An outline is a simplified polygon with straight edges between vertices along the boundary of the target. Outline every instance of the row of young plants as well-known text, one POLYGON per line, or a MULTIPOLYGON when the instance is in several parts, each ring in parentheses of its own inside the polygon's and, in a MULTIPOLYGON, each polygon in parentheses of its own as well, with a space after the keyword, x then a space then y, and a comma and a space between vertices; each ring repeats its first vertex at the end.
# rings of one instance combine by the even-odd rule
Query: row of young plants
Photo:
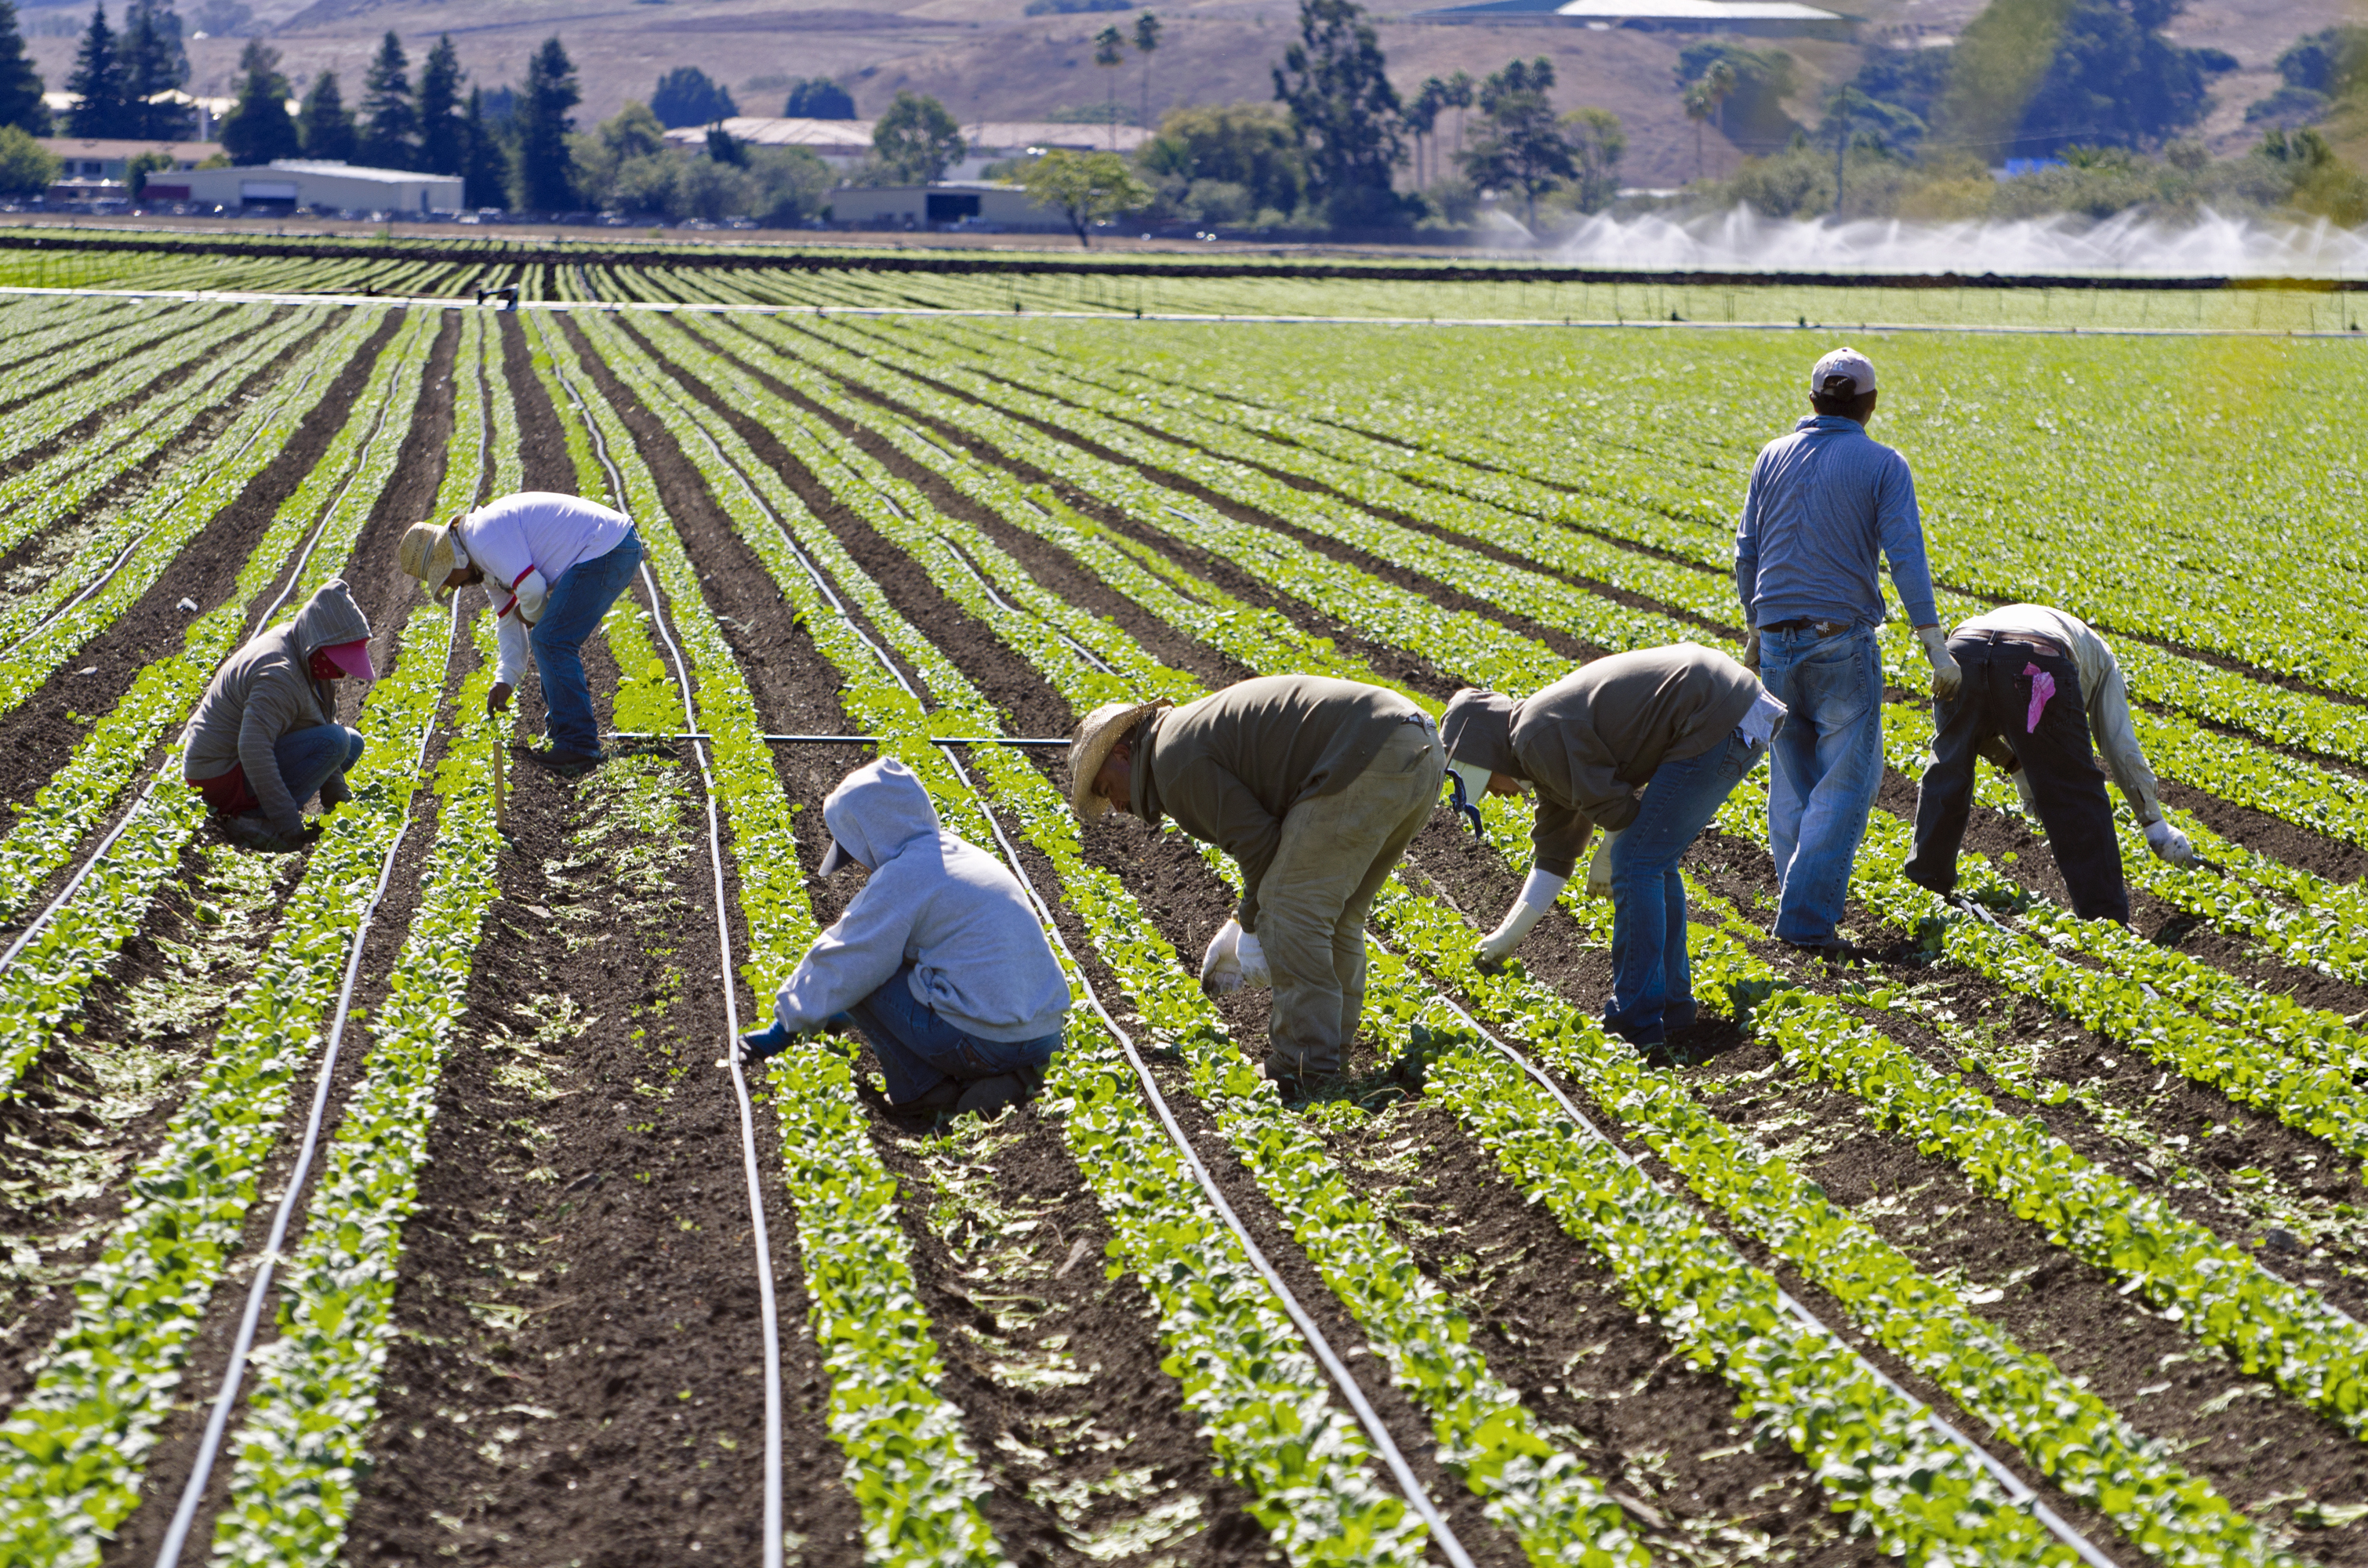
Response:
MULTIPOLYGON (((1107 892, 1097 897, 1070 829, 1068 845, 1042 844, 1062 871, 1067 901, 1082 914, 1098 910, 1103 917, 1098 924, 1088 913, 1088 923, 1107 928, 1105 940, 1098 934, 1097 947, 1134 994, 1147 1019, 1156 1006, 1173 1017, 1168 1026, 1156 1029, 1162 1040, 1176 1044, 1192 1062, 1196 1086, 1212 1104, 1225 1129, 1247 1165, 1265 1181, 1278 1182, 1282 1190, 1269 1189, 1287 1216, 1294 1214, 1296 1206, 1289 1181, 1270 1162, 1290 1163, 1309 1158, 1304 1128, 1256 1087, 1258 1081, 1246 1061, 1224 1041, 1199 999, 1156 932, 1140 922, 1140 915, 1121 892, 1114 899, 1107 892), (1179 971, 1172 981, 1166 974, 1169 968, 1179 971), (1133 921, 1128 921, 1121 912, 1133 913, 1133 921), (1073 878, 1069 868, 1074 865, 1078 874, 1073 878)), ((1013 617, 989 603, 971 603, 966 606, 983 623, 994 627, 1018 652, 1042 645, 1025 637, 1007 634, 1013 617)), ((2009 1560, 2031 1544, 2029 1520, 2017 1516, 2020 1522, 2000 1527, 2015 1543, 2003 1552, 2009 1560)), ((1353 1281, 1332 1280, 1354 1311, 1359 1307, 1353 1281)), ((964 587, 959 578, 948 575, 939 578, 939 585, 960 600, 964 587)), ((2044 1393, 2018 1409, 2018 1413, 2052 1409, 2044 1393)), ((1060 686, 1062 665, 1038 660, 1039 667, 1060 686)), ((1315 1171, 1329 1178, 1329 1162, 1320 1157, 1320 1145, 1315 1145, 1315 1171)), ((1094 699, 1091 691, 1081 688, 1069 697, 1073 706, 1094 699)), ((1875 1489, 1868 1494, 1879 1508, 1891 1507, 1894 1502, 1875 1489)), ((2155 1507, 2139 1517, 2141 1523, 2153 1524, 2152 1515, 2160 1512, 2158 1496, 2148 1495, 2155 1507)), ((1918 1534, 1923 1526, 1911 1522, 1890 1525, 1908 1534, 1918 1534)), ((1392 981, 1379 981, 1385 1000, 1395 993, 1392 981)), ((2186 1479, 2174 1475, 2166 1486, 2153 1491, 2176 1489, 2186 1479)), ((1320 1246, 1310 1247, 1320 1267, 1328 1264, 1320 1246)), ((1906 1309, 1909 1319, 1928 1302, 1919 1300, 1906 1309)), ((2225 1543, 2207 1530, 2206 1544, 2214 1549, 2225 1543)), ((1365 1326, 1378 1344, 1387 1345, 1370 1322, 1365 1326)), ((956 528, 942 518, 930 516, 930 521, 939 527, 956 528)), ((2224 1521, 2228 1516, 2225 1506, 2212 1499, 2224 1521)), ((834 486, 844 496, 858 486, 834 486)), ((714 370, 701 364, 700 373, 713 378, 714 370)), ((1978 1477, 1968 1484, 1986 1487, 1987 1479, 1978 1477)), ((896 536, 875 516, 873 525, 896 536)), ((880 484, 880 478, 866 475, 863 483, 880 484)), ((2218 1561, 2218 1557, 2204 1555, 2184 1560, 2218 1561)), ((1924 1297, 1937 1299, 1934 1289, 1927 1286, 1924 1297)), ((2149 1481, 2156 1478, 2141 1464, 2139 1471, 2149 1481)), ((1017 584, 1002 584, 1007 592, 1016 591, 1017 584)), ((2180 1534, 2175 1526, 2157 1533, 2180 1534)), ((1786 1317, 1784 1324, 1797 1331, 1798 1325, 1786 1317)), ((1772 1301, 1773 1284, 1767 1285, 1767 1293, 1772 1301)), ((1476 1479, 1474 1490, 1486 1490, 1476 1479)), ((1073 671, 1078 667, 1073 661, 1066 667, 1073 671)), ((1421 1393, 1410 1388, 1420 1403, 1421 1393)), ((1469 946, 1468 929, 1462 939, 1469 946)))
POLYGON ((312 1064, 362 914, 387 849, 408 814, 419 747, 442 698, 445 649, 406 642, 365 703, 360 725, 369 745, 348 778, 353 798, 330 812, 270 949, 229 1007, 204 1070, 193 1082, 155 1147, 129 1176, 124 1211, 108 1231, 98 1257, 75 1283, 71 1320, 33 1359, 34 1383, 0 1428, 0 1535, 9 1561, 66 1567, 97 1562, 106 1537, 136 1506, 146 1461, 179 1392, 186 1361, 219 1283, 236 1259, 245 1220, 296 1090, 312 1064))
MULTIPOLYGON (((0 461, 11 460, 139 392, 243 332, 252 332, 270 312, 220 305, 146 307, 127 324, 57 351, 13 372, 5 396, 11 412, 6 429, 0 431, 0 461)), ((114 420, 77 446, 99 447, 124 433, 116 426, 138 425, 138 418, 114 420)))
MULTIPOLYGON (((1369 1446, 1302 1347, 1290 1323, 1158 1128, 1114 1043, 1079 1018, 1047 1085, 1048 1102, 1064 1107, 1064 1133, 1113 1232, 1114 1261, 1139 1279, 1159 1307, 1161 1338, 1190 1407, 1205 1421, 1222 1467, 1254 1495, 1250 1509, 1296 1564, 1411 1562, 1421 1549, 1423 1528, 1371 1472, 1369 1446)), ((933 785, 948 824, 983 843, 993 843, 983 816, 925 734, 996 733, 993 710, 933 646, 911 629, 794 495, 729 429, 701 423, 633 349, 585 322, 613 369, 666 425, 846 684, 839 695, 844 710, 933 785), (790 529, 933 693, 932 711, 896 684, 847 619, 833 610, 793 551, 790 529)), ((837 1060, 834 1051, 791 1053, 837 1060)))
MULTIPOLYGON (((269 364, 321 324, 296 317, 257 333, 185 379, 168 398, 161 398, 113 422, 97 438, 75 442, 0 489, 0 549, 10 550, 63 520, 87 517, 103 489, 154 460, 233 393, 251 373, 269 364)), ((40 631, 64 605, 95 587, 127 552, 152 532, 154 519, 135 506, 100 519, 59 541, 71 547, 64 559, 44 562, 44 579, 0 606, 0 646, 12 650, 40 631)), ((53 543, 43 554, 60 554, 53 543)))
POLYGON ((256 400, 199 451, 193 452, 144 490, 131 509, 132 534, 141 541, 99 591, 50 621, 40 631, 0 658, 0 714, 13 710, 51 677, 63 662, 143 596, 179 551, 256 476, 277 461, 305 417, 335 384, 336 372, 383 319, 383 312, 375 309, 354 315, 347 329, 324 339, 282 378, 286 395, 256 400))
POLYGON ((120 328, 144 307, 133 301, 104 298, 37 297, 0 298, 0 372, 47 361, 50 358, 120 328))
MULTIPOLYGON (((765 1078, 781 1125, 785 1186, 791 1198, 812 1328, 830 1387, 829 1429, 847 1457, 846 1480, 862 1519, 867 1562, 996 1564, 1007 1560, 976 1506, 985 1483, 955 1411, 937 1390, 943 1373, 895 1208, 895 1185, 870 1143, 847 1060, 831 1051, 799 1050, 775 1059, 765 1078)), ((666 593, 671 622, 693 669, 698 725, 710 740, 712 789, 730 828, 749 951, 739 971, 757 997, 771 996, 820 932, 802 884, 791 805, 781 790, 754 700, 722 629, 700 596, 698 574, 676 534, 655 482, 619 414, 596 388, 577 386, 583 371, 558 324, 530 317, 534 358, 575 450, 597 466, 602 449, 615 461, 625 494, 616 498, 633 517, 666 593)), ((678 705, 655 713, 682 719, 678 705)))
MULTIPOLYGON (((371 392, 256 544, 228 600, 199 618, 187 631, 183 649, 142 669, 123 699, 96 722, 69 762, 39 791, 0 844, 0 913, 18 917, 142 769, 158 741, 188 718, 218 665, 245 636, 305 538, 319 529, 310 555, 282 598, 290 610, 340 569, 393 468, 410 415, 401 390, 416 382, 417 365, 406 363, 406 352, 425 354, 416 333, 393 345, 374 369, 371 392)), ((60 1027, 71 1027, 89 986, 133 929, 204 815, 202 802, 177 780, 177 754, 169 752, 123 833, 0 979, 0 1093, 9 1088, 60 1027)), ((357 349, 369 335, 363 329, 346 347, 357 349)))
MULTIPOLYGON (((2141 1523, 2141 1532, 2151 1526, 2146 1526, 2146 1523, 2141 1523)), ((942 460, 942 452, 940 452, 940 460, 942 460)), ((1254 665, 1252 668, 1256 668, 1254 665)))
MULTIPOLYGON (((1068 902, 1096 934, 1096 946, 1160 1042, 1179 1051, 1219 1127, 1411 1400, 1431 1418, 1444 1465, 1463 1477, 1538 1562, 1641 1562, 1621 1512, 1570 1453, 1546 1440, 1527 1411, 1469 1344, 1471 1327, 1426 1278, 1364 1199, 1351 1191, 1324 1143, 1281 1104, 1227 1035, 1220 1016, 1116 881, 1087 865, 1062 806, 998 786, 1006 807, 1030 816, 1029 836, 1054 861, 1068 902)), ((1113 698, 1156 695, 1184 702, 1202 694, 1190 677, 1164 668, 1115 629, 1052 597, 982 535, 939 516, 925 496, 850 445, 808 432, 802 413, 721 359, 683 341, 659 341, 669 362, 782 438, 791 456, 869 525, 921 562, 941 592, 1033 665, 1077 712, 1113 698), (1071 630, 1095 634, 1124 662, 1117 676, 1068 645, 1071 630), (985 563, 994 586, 963 561, 965 553, 985 563)))

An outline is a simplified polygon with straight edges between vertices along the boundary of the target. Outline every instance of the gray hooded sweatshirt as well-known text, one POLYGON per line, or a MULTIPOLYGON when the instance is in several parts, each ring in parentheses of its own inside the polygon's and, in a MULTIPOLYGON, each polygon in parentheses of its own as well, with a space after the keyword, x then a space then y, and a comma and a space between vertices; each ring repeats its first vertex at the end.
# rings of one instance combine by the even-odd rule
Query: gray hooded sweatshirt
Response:
POLYGON ((914 966, 908 982, 913 997, 946 1022, 978 1040, 1007 1043, 1037 1040, 1059 1031, 1071 1004, 1069 989, 1025 892, 1001 862, 942 828, 923 784, 904 762, 885 757, 856 769, 827 796, 823 813, 831 835, 851 858, 871 869, 869 880, 837 922, 822 934, 777 997, 775 1017, 787 1030, 811 1029, 881 988, 908 961, 914 966))
MULTIPOLYGON (((279 739, 296 731, 337 722, 335 683, 317 680, 309 673, 313 654, 321 648, 370 638, 369 622, 342 579, 331 579, 306 602, 291 622, 259 633, 233 654, 216 674, 183 733, 185 778, 193 782, 217 778, 240 766, 263 815, 275 832, 289 837, 302 830, 302 802, 293 799, 279 771, 275 748, 279 739)), ((321 793, 325 807, 347 798, 341 777, 334 774, 321 793)))

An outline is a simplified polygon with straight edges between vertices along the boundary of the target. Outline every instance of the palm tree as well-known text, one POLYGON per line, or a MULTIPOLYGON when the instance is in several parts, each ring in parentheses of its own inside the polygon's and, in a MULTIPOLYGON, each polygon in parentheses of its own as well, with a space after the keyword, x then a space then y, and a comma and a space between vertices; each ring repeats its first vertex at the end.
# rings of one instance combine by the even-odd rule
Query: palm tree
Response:
MULTIPOLYGON (((1096 36, 1094 61, 1098 67, 1112 71, 1122 63, 1126 46, 1125 38, 1118 27, 1112 23, 1096 36)), ((1115 74, 1108 79, 1110 84, 1106 115, 1110 149, 1115 152, 1115 74)))
POLYGON ((1150 57, 1160 43, 1162 26, 1156 16, 1146 12, 1138 17, 1133 32, 1133 46, 1143 57, 1143 100, 1141 124, 1149 128, 1150 57))
POLYGON ((1725 100, 1732 94, 1736 84, 1735 72, 1726 61, 1719 61, 1713 64, 1703 76, 1685 87, 1682 100, 1686 115, 1694 124, 1697 144, 1697 180, 1705 175, 1703 136, 1703 126, 1718 115, 1725 100))

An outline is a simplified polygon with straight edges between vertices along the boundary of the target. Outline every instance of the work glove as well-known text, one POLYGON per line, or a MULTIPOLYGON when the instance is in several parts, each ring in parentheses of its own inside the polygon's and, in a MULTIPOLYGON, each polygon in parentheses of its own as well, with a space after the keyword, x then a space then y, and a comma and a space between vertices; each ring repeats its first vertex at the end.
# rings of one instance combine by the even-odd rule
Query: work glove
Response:
POLYGON ((788 1049, 798 1038, 777 1019, 761 1030, 746 1032, 739 1036, 741 1063, 746 1067, 753 1067, 788 1049))
POLYGON ((1483 938, 1478 950, 1478 964, 1483 970, 1492 970, 1505 963, 1546 910, 1551 908, 1568 878, 1533 868, 1529 873, 1517 900, 1498 927, 1483 938))
POLYGON ((1931 692, 1936 700, 1951 700, 1958 695, 1963 682, 1962 669, 1948 650, 1946 631, 1938 623, 1916 629, 1932 669, 1931 692))
POLYGON ((1584 886, 1587 896, 1596 898, 1611 898, 1612 892, 1612 857, 1614 846, 1621 835, 1619 831, 1606 831, 1600 835, 1596 851, 1589 862, 1584 886))
POLYGON ((1271 984, 1270 971, 1257 937, 1244 931, 1236 919, 1229 919, 1218 931, 1204 954, 1201 979, 1204 994, 1213 997, 1271 984))
POLYGON ((2025 768, 2018 768, 2011 776, 2019 795, 2023 811, 2035 821, 2038 816, 2035 793, 2029 770, 2025 768))
POLYGON ((2195 857, 2191 842, 2184 834, 2165 821, 2158 820, 2146 825, 2145 834, 2149 849, 2159 858, 2172 866, 2186 869, 2193 865, 2195 857))
POLYGON ((1746 668, 1757 673, 1761 666, 1760 638, 1756 626, 1747 627, 1743 641, 1743 654, 1741 662, 1746 668))

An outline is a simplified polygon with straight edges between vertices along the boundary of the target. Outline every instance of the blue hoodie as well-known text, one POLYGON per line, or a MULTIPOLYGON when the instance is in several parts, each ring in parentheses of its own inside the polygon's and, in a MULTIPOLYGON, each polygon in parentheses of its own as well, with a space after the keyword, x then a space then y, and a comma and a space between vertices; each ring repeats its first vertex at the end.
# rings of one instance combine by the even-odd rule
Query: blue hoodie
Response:
POLYGON ((910 989, 917 1001, 952 1026, 981 1040, 1018 1043, 1058 1033, 1071 1004, 1069 989, 1023 888, 1000 861, 942 829, 924 786, 905 764, 892 758, 871 762, 844 778, 825 801, 824 819, 836 841, 871 874, 838 920, 819 937, 777 997, 775 1017, 790 1031, 814 1028, 872 994, 911 961, 910 989))

